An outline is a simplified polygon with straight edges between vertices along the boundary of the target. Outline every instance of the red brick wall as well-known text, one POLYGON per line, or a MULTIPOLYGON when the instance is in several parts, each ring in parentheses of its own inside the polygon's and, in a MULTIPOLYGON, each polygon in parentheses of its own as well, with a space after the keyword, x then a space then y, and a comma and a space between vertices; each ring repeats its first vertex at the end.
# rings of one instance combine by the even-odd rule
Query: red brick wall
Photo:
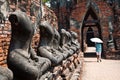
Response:
MULTIPOLYGON (((113 54, 114 53, 116 52, 114 51, 113 51, 109 49, 108 50, 107 43, 108 39, 109 41, 109 37, 108 22, 108 18, 109 16, 113 16, 113 13, 111 8, 105 1, 99 0, 100 1, 96 0, 91 0, 94 2, 98 5, 99 11, 100 9, 98 16, 100 18, 100 22, 101 28, 102 33, 101 33, 104 44, 103 42, 103 50, 105 51, 103 51, 106 56, 109 55, 113 54)), ((76 5, 71 14, 71 18, 73 18, 79 22, 80 22, 80 26, 82 24, 82 20, 84 19, 85 14, 87 10, 86 6, 87 2, 86 0, 85 0, 83 1, 82 1, 76 5)), ((114 32, 113 35, 114 33, 113 37, 116 38, 116 41, 115 41, 117 45, 118 49, 120 44, 119 42, 120 42, 119 36, 118 36, 120 32, 120 29, 119 32, 114 32)), ((119 29, 114 27, 114 30, 118 30, 119 29)), ((78 33, 81 35, 80 29, 78 33)), ((73 30, 77 30, 79 29, 75 29, 73 30)), ((116 27, 118 27, 117 25, 116 27)), ((80 39, 81 41, 81 38, 80 39)))
POLYGON ((8 52, 8 48, 10 43, 10 39, 11 31, 10 24, 7 20, 6 22, 4 28, 0 27, 0 65, 5 66, 7 65, 5 65, 6 61, 6 57, 8 52))
MULTIPOLYGON (((8 51, 9 43, 10 45, 11 31, 11 25, 9 21, 6 21, 5 26, 4 27, 0 27, 0 65, 4 66, 8 66, 6 64, 6 59, 8 51)), ((58 28, 57 19, 57 17, 56 17, 54 12, 45 6, 44 7, 45 15, 44 15, 42 20, 46 20, 53 26, 57 28, 58 28)), ((39 33, 39 28, 38 31, 34 36, 32 41, 32 45, 34 49, 36 49, 38 45, 40 36, 39 33)), ((36 17, 32 16, 32 22, 34 22, 35 18, 36 17)), ((12 9, 16 7, 14 5, 10 5, 10 6, 12 9)), ((29 14, 29 10, 25 13, 27 13, 30 18, 29 14)), ((28 7, 29 9, 29 4, 28 7)))
MULTIPOLYGON (((78 80, 79 80, 81 74, 81 70, 83 63, 83 56, 82 52, 79 51, 79 50, 75 52, 77 53, 71 56, 67 59, 62 61, 63 62, 58 65, 52 68, 51 68, 50 72, 54 74, 53 80, 55 80, 59 78, 62 80, 62 79, 69 80, 71 78, 78 80), (77 76, 75 75, 76 73, 77 75, 77 76)), ((9 45, 10 43, 11 33, 11 29, 10 22, 8 21, 6 21, 4 28, 1 28, 0 26, 0 66, 2 66, 7 67, 6 63, 6 59, 8 52, 9 45)), ((52 26, 57 28, 58 29, 57 19, 53 11, 46 7, 44 7, 45 14, 44 15, 42 19, 43 20, 47 20, 52 26)), ((40 37, 39 32, 39 28, 38 31, 34 36, 32 42, 32 46, 36 51, 36 47, 37 48, 40 37)), ((32 22, 34 22, 35 18, 33 15, 32 18, 32 22)), ((25 13, 27 13, 30 18, 31 16, 29 16, 29 9, 28 12, 25 13)), ((16 7, 11 6, 14 8, 16 7)), ((46 73, 44 74, 47 74, 47 71, 46 73)), ((47 75, 46 79, 48 77, 47 75)), ((48 72, 49 73, 49 70, 48 72)))

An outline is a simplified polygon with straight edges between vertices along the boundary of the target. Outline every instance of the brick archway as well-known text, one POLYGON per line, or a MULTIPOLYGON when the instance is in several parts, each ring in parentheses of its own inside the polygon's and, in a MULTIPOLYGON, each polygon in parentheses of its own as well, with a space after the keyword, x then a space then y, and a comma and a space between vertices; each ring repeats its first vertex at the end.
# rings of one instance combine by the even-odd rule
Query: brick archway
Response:
MULTIPOLYGON (((108 45, 107 43, 109 39, 109 28, 108 21, 108 17, 111 16, 113 17, 113 12, 111 8, 105 1, 93 0, 90 2, 86 0, 85 0, 83 1, 82 1, 78 3, 77 4, 74 9, 73 11, 72 9, 71 18, 72 18, 77 21, 78 21, 78 23, 80 26, 80 28, 78 29, 73 28, 74 26, 71 27, 71 30, 75 30, 74 31, 76 30, 76 33, 78 30, 80 45, 81 43, 81 49, 83 52, 84 46, 84 42, 83 44, 84 40, 82 39, 86 39, 83 37, 87 35, 85 34, 84 33, 88 30, 86 29, 90 26, 94 26, 92 28, 95 34, 95 37, 98 33, 98 37, 100 37, 103 41, 103 55, 105 58, 109 57, 107 58, 112 57, 110 56, 116 52, 112 51, 109 47, 108 49, 108 45), (96 25, 92 24, 94 25, 88 25, 85 27, 83 23, 84 23, 86 18, 89 19, 90 19, 91 16, 92 20, 85 21, 88 23, 92 22, 96 23, 96 25), (91 15, 90 16, 90 17, 87 16, 91 15), (95 21, 92 21, 93 20, 95 21), (100 23, 97 23, 98 22, 100 23)), ((115 30, 118 28, 114 28, 115 30)), ((114 25, 113 27, 115 27, 114 25)))
MULTIPOLYGON (((88 47, 92 44, 89 42, 90 43, 86 42, 88 43, 85 42, 90 40, 87 40, 93 37, 97 37, 102 38, 101 34, 101 30, 100 21, 99 17, 97 13, 93 7, 94 6, 90 5, 87 10, 85 14, 84 18, 82 22, 82 25, 80 31, 81 29, 81 48, 84 53, 85 48, 84 50, 85 46, 86 43, 88 45, 88 47), (91 33, 87 33, 87 31, 91 28, 93 31, 92 35, 91 33)), ((93 43, 92 47, 94 45, 93 43)))

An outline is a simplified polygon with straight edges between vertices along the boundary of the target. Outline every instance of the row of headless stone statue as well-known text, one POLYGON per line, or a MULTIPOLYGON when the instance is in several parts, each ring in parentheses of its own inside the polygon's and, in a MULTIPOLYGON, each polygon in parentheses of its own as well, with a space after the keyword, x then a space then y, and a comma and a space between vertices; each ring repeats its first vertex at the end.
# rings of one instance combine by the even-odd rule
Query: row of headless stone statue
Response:
POLYGON ((1 79, 0 77, 0 80, 12 80, 13 76, 15 80, 42 80, 41 77, 51 66, 54 66, 59 64, 68 57, 74 54, 80 47, 80 46, 77 40, 77 34, 74 32, 73 31, 69 32, 64 29, 61 29, 61 30, 59 33, 56 28, 52 27, 47 21, 42 22, 39 26, 40 32, 40 40, 37 51, 36 53, 33 48, 31 46, 32 39, 34 35, 35 28, 27 15, 23 12, 19 11, 16 11, 9 15, 9 20, 11 23, 12 32, 11 35, 11 39, 9 49, 8 51, 7 62, 8 67, 12 72, 8 71, 10 70, 7 71, 9 75, 10 76, 0 74, 0 76, 7 77, 6 79, 1 79), (13 74, 12 73, 13 72, 13 74))

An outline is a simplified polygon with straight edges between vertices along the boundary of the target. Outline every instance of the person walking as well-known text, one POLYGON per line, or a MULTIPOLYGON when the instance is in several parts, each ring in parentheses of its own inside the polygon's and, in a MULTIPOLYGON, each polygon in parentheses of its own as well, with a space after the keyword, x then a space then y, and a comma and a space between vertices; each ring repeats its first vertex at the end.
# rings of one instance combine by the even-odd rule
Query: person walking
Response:
POLYGON ((96 41, 95 45, 96 49, 97 61, 97 62, 101 62, 101 57, 102 47, 101 43, 97 43, 96 41))

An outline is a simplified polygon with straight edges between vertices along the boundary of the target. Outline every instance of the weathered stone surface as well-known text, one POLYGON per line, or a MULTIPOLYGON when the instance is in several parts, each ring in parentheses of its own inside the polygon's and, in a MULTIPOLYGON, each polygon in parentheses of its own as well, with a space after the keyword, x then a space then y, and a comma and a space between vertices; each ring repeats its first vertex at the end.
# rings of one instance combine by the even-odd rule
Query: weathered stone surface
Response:
MULTIPOLYGON (((71 76, 73 71, 77 68, 78 65, 79 67, 78 62, 79 64, 81 60, 79 60, 83 57, 77 56, 77 55, 81 54, 79 50, 76 51, 76 53, 78 54, 65 59, 65 61, 63 61, 59 64, 53 68, 52 66, 51 70, 47 70, 49 71, 43 74, 43 77, 41 77, 41 80, 44 78, 45 79, 49 79, 50 77, 50 80, 51 80, 52 77, 52 80, 62 80, 64 79, 69 80, 71 76), (54 78, 53 76, 55 75, 56 77, 54 78), (64 76, 62 75, 64 72, 64 76), (68 68, 69 67, 71 68, 68 68)), ((3 66, 7 67, 6 62, 6 57, 7 55, 10 42, 11 32, 11 28, 10 24, 11 25, 9 21, 7 20, 6 20, 4 28, 1 28, 0 26, 0 65, 3 66)), ((58 25, 56 16, 55 16, 54 12, 45 6, 44 5, 45 13, 42 19, 43 21, 47 20, 51 25, 57 29, 58 29, 58 25)), ((37 34, 36 32, 32 40, 32 47, 33 47, 36 52, 38 50, 36 50, 39 43, 40 36, 39 34, 39 30, 37 30, 38 32, 37 34)), ((34 23, 36 19, 35 18, 34 16, 30 16, 29 9, 30 4, 27 5, 27 10, 26 12, 28 16, 29 16, 32 21, 32 23, 34 23)), ((10 2, 10 6, 14 12, 14 9, 15 11, 16 6, 15 4, 10 2)), ((64 9, 65 11, 65 8, 64 9)))

